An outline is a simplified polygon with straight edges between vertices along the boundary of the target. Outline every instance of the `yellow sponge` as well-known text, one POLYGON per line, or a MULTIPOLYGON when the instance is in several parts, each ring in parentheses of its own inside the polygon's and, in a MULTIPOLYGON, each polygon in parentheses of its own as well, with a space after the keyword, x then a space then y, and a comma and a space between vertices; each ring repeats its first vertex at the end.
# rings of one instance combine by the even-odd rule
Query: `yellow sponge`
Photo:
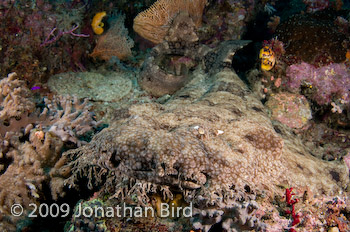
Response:
POLYGON ((100 12, 96 13, 96 14, 93 18, 91 25, 95 34, 102 34, 104 30, 103 28, 104 24, 102 21, 103 17, 107 16, 105 11, 102 12, 100 12))

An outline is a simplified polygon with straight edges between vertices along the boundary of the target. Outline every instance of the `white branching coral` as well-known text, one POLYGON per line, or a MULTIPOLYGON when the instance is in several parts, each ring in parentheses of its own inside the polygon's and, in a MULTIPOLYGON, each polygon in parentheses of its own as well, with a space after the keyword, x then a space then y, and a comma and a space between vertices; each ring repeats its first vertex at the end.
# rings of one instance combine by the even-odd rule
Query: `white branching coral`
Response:
POLYGON ((0 80, 0 187, 0 231, 15 231, 14 227, 17 221, 23 219, 22 217, 12 217, 10 211, 11 207, 14 203, 21 204, 24 208, 24 218, 30 210, 29 203, 39 204, 43 199, 42 184, 50 182, 51 179, 47 171, 55 165, 61 155, 64 142, 71 142, 79 147, 83 142, 78 138, 97 128, 99 123, 94 119, 94 115, 90 111, 87 99, 81 102, 75 97, 65 97, 61 96, 55 97, 51 100, 45 99, 45 103, 44 110, 40 113, 40 108, 36 106, 33 95, 29 89, 25 86, 25 82, 18 79, 15 73, 11 73, 8 77, 0 80))
MULTIPOLYGON (((6 133, 13 132, 18 132, 28 134, 32 129, 36 127, 41 129, 45 132, 49 131, 60 137, 65 142, 71 142, 79 146, 85 141, 79 141, 79 137, 83 136, 89 132, 95 130, 100 123, 96 121, 87 100, 81 101, 76 97, 66 96, 55 96, 50 100, 47 98, 44 99, 45 105, 44 110, 40 113, 35 103, 33 95, 29 89, 25 86, 25 82, 17 78, 16 73, 10 73, 7 78, 1 79, 0 84, 0 136, 5 137, 6 133)), ((4 142, 8 141, 4 138, 4 142)))
POLYGON ((69 141, 80 146, 84 141, 79 140, 78 137, 83 135, 90 131, 93 131, 100 123, 95 120, 92 112, 90 112, 91 107, 88 104, 88 100, 86 99, 81 103, 77 97, 61 96, 57 96, 50 100, 46 98, 44 100, 47 107, 42 114, 47 115, 48 117, 47 121, 43 123, 43 127, 47 130, 51 132, 60 137, 62 141, 66 142, 69 141))

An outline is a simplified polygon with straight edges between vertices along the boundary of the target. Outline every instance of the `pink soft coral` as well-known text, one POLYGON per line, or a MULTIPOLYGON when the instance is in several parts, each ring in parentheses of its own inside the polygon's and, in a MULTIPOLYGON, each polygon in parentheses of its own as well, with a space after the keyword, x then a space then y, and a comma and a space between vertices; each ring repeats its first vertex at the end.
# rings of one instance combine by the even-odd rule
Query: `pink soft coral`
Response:
POLYGON ((287 86, 294 90, 299 90, 300 86, 306 83, 311 85, 315 89, 310 97, 314 100, 320 105, 330 104, 333 101, 337 100, 341 100, 345 103, 350 102, 350 72, 344 64, 340 64, 336 63, 317 68, 307 63, 302 62, 304 63, 291 65, 287 69, 287 86))

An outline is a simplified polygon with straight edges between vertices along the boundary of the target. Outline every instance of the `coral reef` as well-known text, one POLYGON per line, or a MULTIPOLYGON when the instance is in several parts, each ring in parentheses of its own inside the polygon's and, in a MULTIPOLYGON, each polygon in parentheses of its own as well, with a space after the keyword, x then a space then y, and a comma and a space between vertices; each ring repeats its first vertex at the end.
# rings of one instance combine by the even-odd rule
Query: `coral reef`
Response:
POLYGON ((0 228, 3 229, 7 228, 11 231, 15 230, 15 226, 18 221, 23 219, 33 209, 33 205, 28 205, 31 203, 38 205, 42 201, 52 197, 43 194, 43 185, 47 186, 51 180, 48 170, 52 168, 60 157, 63 149, 66 145, 73 147, 79 146, 89 140, 88 136, 96 130, 99 124, 93 117, 87 99, 81 103, 77 98, 69 97, 56 96, 49 100, 46 96, 43 102, 38 102, 34 95, 26 86, 24 81, 18 79, 16 73, 12 73, 0 81, 1 118, 0 137, 0 183, 2 187, 0 191, 0 228), (10 210, 13 203, 21 204, 24 209, 24 214, 20 217, 11 216, 10 210))
POLYGON ((204 231, 209 231, 214 223, 222 222, 222 228, 227 231, 240 231, 244 228, 256 228, 257 231, 266 231, 267 228, 265 224, 260 222, 260 219, 255 216, 256 211, 259 207, 258 203, 253 200, 240 203, 222 204, 220 209, 210 208, 196 209, 191 220, 194 228, 204 231))
POLYGON ((173 0, 169 1, 163 0, 157 0, 151 7, 144 11, 138 14, 135 18, 133 27, 134 31, 143 37, 151 41, 156 44, 161 43, 166 35, 169 29, 172 20, 176 17, 179 12, 184 11, 188 13, 193 21, 197 29, 201 24, 203 11, 205 6, 207 2, 206 0, 197 0, 193 1, 189 0, 173 0))
POLYGON ((48 76, 63 71, 84 69, 83 61, 88 56, 84 51, 90 47, 86 38, 71 36, 61 36, 75 28, 75 32, 69 34, 74 35, 81 34, 88 35, 85 30, 82 18, 85 10, 81 3, 73 7, 66 1, 36 1, 26 0, 24 1, 11 1, 1 2, 0 17, 1 22, 0 33, 1 38, 0 45, 0 56, 0 76, 4 76, 11 72, 16 72, 20 78, 24 79, 32 85, 36 82, 44 81, 48 76), (49 48, 43 45, 54 45, 49 48))
POLYGON ((55 18, 57 25, 57 29, 60 31, 66 31, 70 30, 73 26, 81 26, 83 21, 84 14, 85 8, 83 4, 81 3, 75 6, 71 5, 70 6, 68 2, 62 1, 57 1, 57 3, 55 11, 53 16, 51 17, 55 18))
POLYGON ((311 13, 326 9, 327 8, 329 7, 329 0, 303 0, 304 4, 308 5, 307 6, 307 12, 311 13))
POLYGON ((349 205, 349 200, 347 196, 336 196, 332 197, 326 196, 315 196, 305 188, 288 188, 286 192, 285 196, 279 196, 274 199, 276 204, 275 208, 272 208, 266 204, 265 204, 259 208, 259 214, 262 213, 262 209, 264 208, 265 213, 263 217, 267 218, 268 225, 265 231, 308 231, 312 232, 323 231, 347 231, 349 224, 347 217, 349 210, 348 203, 349 205), (284 219, 285 215, 288 219, 284 219), (296 224, 292 226, 294 221, 296 224), (293 215, 293 210, 294 212, 294 218, 293 215))
MULTIPOLYGON (((7 132, 18 132, 22 131, 30 124, 35 122, 39 120, 39 113, 37 112, 36 105, 34 102, 34 97, 32 93, 26 86, 24 81, 18 79, 17 73, 10 73, 7 78, 3 78, 0 82, 0 133, 0 137, 5 136, 7 132)), ((27 132, 33 128, 28 128, 27 132)))
POLYGON ((286 71, 287 81, 287 86, 293 90, 298 91, 304 85, 312 85, 312 92, 310 97, 314 100, 320 105, 330 104, 332 101, 341 103, 347 109, 350 101, 350 73, 348 69, 345 64, 332 64, 317 68, 312 65, 304 62, 300 64, 295 64, 288 67, 286 71))
POLYGON ((16 73, 12 73, 0 81, 0 97, 1 103, 0 120, 1 126, 0 131, 0 135, 5 136, 7 132, 22 132, 29 133, 29 131, 35 127, 46 132, 49 131, 57 135, 65 142, 69 141, 79 146, 84 142, 77 139, 98 127, 99 123, 93 118, 93 114, 86 98, 82 103, 75 97, 56 96, 52 99, 44 98, 45 107, 41 111, 36 106, 34 99, 33 93, 25 86, 23 81, 17 79, 16 73))
MULTIPOLYGON (((76 205, 74 211, 74 215, 69 223, 65 228, 65 232, 74 231, 119 231, 117 230, 142 232, 145 231, 153 232, 166 231, 188 231, 192 228, 189 224, 189 220, 183 220, 183 218, 179 218, 175 221, 170 220, 167 218, 154 217, 154 211, 149 211, 146 216, 134 217, 132 212, 137 209, 137 205, 127 204, 116 205, 112 200, 104 200, 100 198, 93 197, 87 201, 79 201, 76 205), (94 211, 91 217, 82 214, 81 210, 85 208, 90 208, 94 211), (109 209, 109 213, 99 210, 97 209, 109 209), (127 207, 128 209, 124 211, 127 207)), ((147 214, 144 212, 140 214, 147 214)))
POLYGON ((273 0, 229 0, 209 1, 205 0, 85 1, 3 0, 0 5, 0 76, 15 70, 0 81, 0 231, 198 231, 338 231, 345 232, 350 230, 349 188, 350 184, 350 121, 349 24, 348 3, 340 1, 294 0, 289 2, 273 0), (33 208, 54 210, 56 206, 67 215, 30 218, 33 208), (13 216, 12 204, 21 204, 24 213, 19 217, 13 216), (173 212, 162 216, 163 203, 173 212), (260 48, 262 62, 259 67, 258 53, 260 48), (136 33, 127 34, 132 26, 136 33), (143 214, 146 209, 152 212, 148 215, 143 214), (238 40, 242 37, 254 40, 238 40), (135 39, 137 46, 132 50, 135 39))
POLYGON ((110 60, 114 56, 118 57, 121 61, 126 59, 132 55, 131 49, 134 45, 133 40, 128 36, 128 32, 124 25, 125 15, 119 14, 117 18, 114 20, 114 24, 110 27, 106 33, 100 36, 95 47, 93 51, 90 55, 91 57, 95 58, 97 57, 106 61, 110 60))
POLYGON ((344 45, 349 41, 346 35, 338 31, 334 23, 337 16, 326 12, 318 12, 314 14, 295 15, 280 24, 277 29, 276 34, 281 41, 288 46, 286 46, 286 60, 289 64, 296 63, 301 61, 321 66, 322 65, 334 62, 339 63, 345 60, 346 48, 344 45))
POLYGON ((81 212, 81 209, 88 208, 95 209, 96 207, 105 208, 106 208, 106 204, 102 201, 98 199, 93 199, 89 201, 79 201, 73 212, 72 222, 70 226, 67 230, 68 231, 87 231, 85 230, 92 231, 96 231, 105 232, 110 231, 107 229, 106 222, 106 218, 104 214, 100 212, 101 213, 97 214, 93 213, 91 217, 84 217, 81 212))
POLYGON ((12 118, 19 118, 22 114, 27 113, 32 113, 35 109, 35 105, 29 89, 25 87, 25 82, 21 80, 17 79, 17 73, 10 73, 7 78, 2 79, 0 82, 0 121, 2 125, 6 121, 7 125, 12 118))
POLYGON ((346 164, 347 162, 346 156, 350 148, 350 131, 338 128, 330 128, 325 122, 321 123, 317 123, 310 121, 312 122, 308 125, 308 129, 302 132, 301 135, 304 141, 308 146, 310 150, 314 155, 316 157, 327 161, 338 160, 343 157, 346 164))
MULTIPOLYGON (((49 101, 46 97, 44 100, 47 107, 45 111, 49 112, 46 115, 47 119, 38 126, 44 129, 53 133, 57 136, 60 137, 63 142, 67 142, 68 141, 80 146, 86 142, 78 139, 81 137, 97 128, 100 122, 97 122, 93 117, 93 115, 90 111, 90 107, 88 104, 88 99, 85 99, 81 104, 77 97, 71 97, 57 96, 53 99, 49 101)), ((41 113, 45 114, 46 112, 41 113)))
POLYGON ((198 28, 198 32, 201 42, 208 45, 212 47, 216 46, 221 42, 227 40, 237 40, 242 39, 242 37, 246 31, 247 27, 247 22, 252 19, 255 1, 244 2, 235 0, 224 0, 222 1, 209 1, 209 6, 205 10, 203 17, 203 22, 202 27, 198 28))
POLYGON ((271 96, 269 98, 265 105, 269 109, 271 113, 271 117, 273 120, 277 120, 291 128, 301 128, 307 124, 312 117, 311 110, 310 106, 306 98, 302 95, 282 92, 283 93, 278 93, 271 96))
POLYGON ((33 210, 33 206, 29 204, 34 204, 38 205, 42 198, 42 186, 45 181, 49 181, 49 176, 45 169, 53 166, 60 156, 63 143, 59 138, 49 132, 43 133, 43 135, 38 134, 36 130, 32 130, 29 136, 29 141, 22 143, 19 141, 22 136, 13 134, 11 140, 8 141, 8 152, 0 151, 2 155, 1 160, 6 162, 2 163, 2 165, 6 165, 0 175, 0 184, 2 187, 0 191, 0 228, 12 230, 17 221, 21 219, 33 210), (10 210, 13 203, 21 204, 25 211, 22 217, 11 216, 10 210))
POLYGON ((274 17, 270 17, 270 21, 267 23, 267 27, 269 28, 271 32, 275 32, 277 28, 280 23, 280 17, 278 16, 272 16, 274 17))
POLYGON ((272 195, 281 191, 275 184, 287 184, 293 186, 307 186, 316 194, 326 193, 336 194, 348 185, 348 170, 343 162, 325 162, 312 157, 297 138, 282 131, 278 135, 273 129, 263 110, 263 106, 247 88, 234 72, 225 69, 214 75, 206 76, 202 73, 195 72, 193 79, 186 87, 175 94, 167 103, 162 105, 151 103, 130 106, 128 110, 128 117, 120 119, 108 128, 96 135, 88 145, 64 153, 60 163, 52 171, 60 183, 76 188, 83 177, 88 177, 88 187, 98 186, 104 192, 111 194, 120 201, 134 195, 139 205, 147 204, 150 194, 155 192, 162 193, 165 198, 173 198, 173 192, 181 192, 187 202, 192 202, 197 207, 206 203, 218 210, 228 207, 222 217, 226 219, 230 215, 246 215, 241 224, 249 225, 258 228, 260 223, 246 223, 255 221, 253 215, 243 213, 239 208, 244 208, 242 201, 251 201, 258 192, 272 195))
POLYGON ((315 12, 324 10, 329 8, 333 8, 333 9, 338 11, 341 10, 344 4, 342 0, 328 1, 330 0, 303 0, 304 4, 308 7, 306 8, 308 13, 315 13, 315 12))

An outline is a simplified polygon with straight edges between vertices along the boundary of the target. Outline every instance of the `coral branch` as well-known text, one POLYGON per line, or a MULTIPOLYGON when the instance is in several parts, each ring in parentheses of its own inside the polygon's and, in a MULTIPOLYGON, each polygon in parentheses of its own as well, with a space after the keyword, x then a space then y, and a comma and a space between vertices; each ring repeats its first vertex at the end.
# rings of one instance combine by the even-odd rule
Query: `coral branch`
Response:
POLYGON ((69 34, 76 37, 89 37, 89 35, 85 34, 78 34, 73 32, 77 29, 78 29, 79 25, 78 25, 67 31, 61 31, 56 34, 58 35, 54 35, 54 31, 55 32, 57 28, 56 27, 51 30, 51 31, 44 41, 40 46, 41 47, 47 46, 47 45, 52 43, 56 41, 62 37, 63 35, 68 34, 69 34))
MULTIPOLYGON (((295 195, 292 191, 293 191, 293 188, 290 188, 286 189, 286 201, 287 205, 292 207, 292 209, 290 210, 286 210, 287 215, 288 214, 291 214, 292 216, 293 221, 292 222, 292 226, 297 225, 299 222, 300 224, 300 215, 295 213, 295 205, 298 201, 299 203, 299 199, 292 199, 292 196, 295 195)), ((293 232, 296 229, 292 228, 289 231, 293 232)))

